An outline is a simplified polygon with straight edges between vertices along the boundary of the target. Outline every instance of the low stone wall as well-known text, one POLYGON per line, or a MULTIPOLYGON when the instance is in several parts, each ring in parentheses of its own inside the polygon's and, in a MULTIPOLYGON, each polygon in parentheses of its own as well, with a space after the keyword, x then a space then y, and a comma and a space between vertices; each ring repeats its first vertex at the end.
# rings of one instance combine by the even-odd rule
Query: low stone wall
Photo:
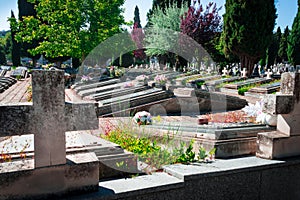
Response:
POLYGON ((265 160, 254 157, 225 160, 219 160, 213 164, 187 165, 173 165, 165 167, 165 173, 156 173, 151 175, 138 177, 131 179, 124 179, 100 182, 99 192, 74 198, 73 199, 100 200, 105 199, 126 199, 131 200, 138 199, 157 200, 161 199, 168 200, 204 199, 221 200, 280 200, 284 199, 295 200, 300 199, 300 192, 299 188, 300 182, 300 158, 287 161, 275 161, 265 160))

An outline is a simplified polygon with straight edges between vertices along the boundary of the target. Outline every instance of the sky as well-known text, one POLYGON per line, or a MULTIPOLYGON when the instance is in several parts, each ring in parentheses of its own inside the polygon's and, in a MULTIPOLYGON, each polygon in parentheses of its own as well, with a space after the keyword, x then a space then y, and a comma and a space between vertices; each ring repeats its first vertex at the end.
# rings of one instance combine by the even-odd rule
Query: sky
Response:
MULTIPOLYGON (((297 12, 297 0, 277 0, 276 3, 277 12, 278 18, 277 16, 275 31, 279 25, 283 31, 286 26, 292 27, 292 24, 297 12)), ((147 23, 147 19, 146 15, 148 11, 152 6, 152 0, 126 0, 124 5, 125 11, 124 16, 126 21, 133 21, 134 11, 136 4, 139 8, 140 12, 141 23, 143 27, 147 23)), ((17 0, 0 0, 0 30, 9 30, 9 24, 6 19, 11 16, 11 10, 15 11, 14 12, 16 17, 18 16, 17 0)), ((224 6, 225 0, 209 0, 215 2, 216 2, 218 7, 222 6, 223 8, 219 14, 222 15, 224 14, 225 10, 224 6)), ((201 2, 205 5, 210 1, 208 0, 202 0, 201 2)))

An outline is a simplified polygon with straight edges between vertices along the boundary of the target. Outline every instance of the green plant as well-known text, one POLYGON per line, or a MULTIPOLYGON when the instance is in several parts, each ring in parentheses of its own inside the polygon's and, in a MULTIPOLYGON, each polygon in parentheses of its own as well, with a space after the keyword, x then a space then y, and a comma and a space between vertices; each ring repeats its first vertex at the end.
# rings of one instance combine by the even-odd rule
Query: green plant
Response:
POLYGON ((21 80, 22 76, 21 75, 17 75, 16 78, 18 81, 21 80))
POLYGON ((195 160, 196 155, 194 151, 193 150, 194 139, 193 141, 192 139, 187 149, 184 152, 185 143, 181 142, 179 150, 178 148, 177 150, 179 154, 179 156, 176 161, 176 162, 181 163, 185 163, 194 162, 195 160))
MULTIPOLYGON (((134 153, 139 159, 141 161, 147 164, 147 169, 143 169, 147 172, 151 173, 152 170, 156 170, 160 169, 164 165, 178 163, 183 163, 185 164, 195 162, 201 162, 204 160, 199 160, 200 156, 202 158, 203 156, 196 155, 195 151, 193 149, 194 139, 190 142, 187 148, 185 142, 181 141, 178 147, 175 143, 176 141, 175 136, 178 130, 169 130, 168 133, 158 137, 152 134, 147 136, 144 132, 138 135, 133 133, 138 130, 127 129, 129 127, 123 127, 114 125, 108 122, 105 127, 103 127, 105 134, 101 135, 103 138, 120 145, 123 148, 134 153)), ((123 168, 128 167, 129 163, 121 163, 116 163, 116 167, 123 168)), ((210 155, 204 150, 206 155, 210 155)), ((207 158, 208 156, 204 157, 207 158)))

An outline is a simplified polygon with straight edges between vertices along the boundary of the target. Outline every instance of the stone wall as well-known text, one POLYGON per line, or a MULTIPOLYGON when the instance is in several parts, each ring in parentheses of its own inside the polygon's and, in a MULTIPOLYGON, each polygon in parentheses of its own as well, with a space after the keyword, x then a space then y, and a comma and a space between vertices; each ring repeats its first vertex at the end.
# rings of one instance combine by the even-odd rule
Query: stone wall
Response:
POLYGON ((21 104, 23 105, 17 104, 19 105, 11 105, 7 106, 1 105, 0 108, 0 122, 1 120, 0 129, 0 137, 16 135, 30 134, 32 130, 31 129, 30 123, 32 112, 32 105, 28 104, 21 104))

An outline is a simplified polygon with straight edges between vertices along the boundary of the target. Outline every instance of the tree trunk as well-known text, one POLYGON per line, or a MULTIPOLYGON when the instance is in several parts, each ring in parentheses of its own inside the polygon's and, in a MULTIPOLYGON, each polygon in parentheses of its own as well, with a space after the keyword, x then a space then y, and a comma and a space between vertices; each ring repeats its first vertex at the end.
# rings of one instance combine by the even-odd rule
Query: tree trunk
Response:
POLYGON ((241 68, 242 71, 244 67, 245 69, 246 67, 247 72, 247 76, 250 77, 253 73, 255 63, 255 59, 245 56, 240 56, 241 68))

